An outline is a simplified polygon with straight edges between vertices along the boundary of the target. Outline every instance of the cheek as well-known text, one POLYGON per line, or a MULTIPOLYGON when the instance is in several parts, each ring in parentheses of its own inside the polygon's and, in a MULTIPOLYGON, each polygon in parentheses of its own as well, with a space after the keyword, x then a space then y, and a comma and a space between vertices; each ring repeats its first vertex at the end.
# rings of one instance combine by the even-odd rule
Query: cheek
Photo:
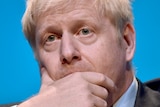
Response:
POLYGON ((125 55, 120 49, 116 49, 116 47, 111 47, 113 48, 109 48, 111 49, 103 53, 101 58, 99 58, 99 68, 103 74, 104 74, 112 79, 112 80, 119 77, 120 75, 124 75, 121 73, 124 73, 125 69, 125 55), (100 63, 101 62, 103 63, 100 63))
POLYGON ((110 77, 110 78, 114 78, 116 76, 121 72, 124 71, 124 66, 122 62, 123 61, 125 61, 125 54, 115 41, 112 43, 108 42, 107 43, 105 39, 104 41, 102 41, 96 44, 92 47, 87 50, 89 59, 95 67, 96 68, 95 71, 98 72, 102 73, 110 77))
POLYGON ((54 79, 53 75, 57 75, 56 72, 58 68, 58 66, 60 62, 59 63, 59 58, 58 54, 57 54, 53 52, 44 52, 42 51, 38 53, 40 53, 39 57, 40 55, 40 60, 39 61, 42 67, 46 67, 45 68, 48 72, 51 77, 53 77, 53 79, 54 79))

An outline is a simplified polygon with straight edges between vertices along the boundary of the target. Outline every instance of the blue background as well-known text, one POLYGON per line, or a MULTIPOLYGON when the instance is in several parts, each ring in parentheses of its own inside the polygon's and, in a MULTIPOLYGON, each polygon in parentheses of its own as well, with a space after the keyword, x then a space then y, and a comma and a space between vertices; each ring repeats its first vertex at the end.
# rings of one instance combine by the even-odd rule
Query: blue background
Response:
MULTIPOLYGON (((38 66, 36 61, 34 58, 32 50, 29 45, 23 34, 21 24, 21 18, 23 14, 25 7, 25 0, 1 0, 0 5, 0 62, 0 104, 4 104, 6 103, 22 101, 37 93, 39 89, 40 85, 40 79, 38 66)), ((135 22, 134 22, 136 30, 137 38, 137 44, 136 53, 133 62, 137 72, 136 74, 138 78, 139 78, 144 82, 151 79, 160 77, 160 39, 160 0, 136 0, 133 4, 133 9, 135 17, 135 22)))

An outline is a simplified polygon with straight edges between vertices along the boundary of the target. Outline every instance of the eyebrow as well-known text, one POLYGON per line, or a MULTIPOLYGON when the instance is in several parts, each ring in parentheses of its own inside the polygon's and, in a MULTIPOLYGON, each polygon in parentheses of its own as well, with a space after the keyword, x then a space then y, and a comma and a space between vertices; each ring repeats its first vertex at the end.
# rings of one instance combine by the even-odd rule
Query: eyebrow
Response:
MULTIPOLYGON (((97 20, 98 20, 98 19, 91 17, 93 18, 89 17, 85 17, 81 18, 76 18, 70 22, 73 22, 68 25, 70 29, 69 29, 70 31, 75 33, 78 29, 84 26, 88 26, 93 28, 96 29, 99 27, 97 23, 93 23, 97 20)), ((37 34, 35 34, 39 37, 37 38, 40 38, 48 32, 58 34, 58 35, 63 33, 63 32, 60 26, 57 25, 59 25, 56 21, 54 22, 54 21, 52 22, 48 24, 48 23, 47 21, 47 25, 43 24, 37 29, 37 34)))
POLYGON ((48 25, 43 24, 38 28, 36 30, 37 34, 36 32, 36 37, 37 35, 40 39, 44 34, 45 36, 45 33, 50 33, 48 32, 53 33, 62 31, 57 27, 57 24, 54 24, 53 22, 51 23, 48 24, 50 25, 46 24, 48 25), (56 32, 53 32, 53 28, 54 30, 56 32))
POLYGON ((78 19, 71 21, 74 23, 71 23, 71 31, 73 31, 85 26, 90 26, 88 27, 96 28, 97 26, 97 24, 92 22, 94 21, 92 20, 91 22, 91 18, 89 21, 89 19, 85 20, 87 19, 79 19, 77 20, 78 19))

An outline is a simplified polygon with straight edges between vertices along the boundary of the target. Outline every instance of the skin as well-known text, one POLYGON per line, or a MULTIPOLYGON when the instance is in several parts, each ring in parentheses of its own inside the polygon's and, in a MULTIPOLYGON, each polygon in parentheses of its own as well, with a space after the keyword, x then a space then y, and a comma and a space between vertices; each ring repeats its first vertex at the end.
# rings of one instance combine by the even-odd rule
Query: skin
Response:
POLYGON ((21 107, 36 107, 79 107, 109 107, 115 103, 118 99, 128 88, 132 81, 134 76, 133 71, 129 68, 128 64, 131 60, 133 56, 135 47, 135 33, 132 24, 128 23, 124 26, 124 31, 122 32, 121 47, 118 39, 117 30, 112 24, 109 19, 105 17, 100 15, 94 8, 92 0, 80 0, 82 1, 75 6, 71 3, 68 7, 61 7, 58 11, 48 10, 44 17, 43 15, 37 20, 36 35, 35 39, 36 41, 36 55, 40 66, 42 78, 42 83, 40 92, 35 96, 31 98, 18 106, 21 107))

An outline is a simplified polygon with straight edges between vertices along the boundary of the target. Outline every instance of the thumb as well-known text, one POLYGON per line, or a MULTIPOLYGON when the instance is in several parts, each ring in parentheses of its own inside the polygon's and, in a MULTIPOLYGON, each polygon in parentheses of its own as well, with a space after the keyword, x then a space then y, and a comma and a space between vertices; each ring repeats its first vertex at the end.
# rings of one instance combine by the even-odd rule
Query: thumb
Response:
POLYGON ((43 68, 45 67, 41 68, 41 87, 40 91, 44 90, 50 85, 54 83, 54 82, 50 76, 45 68, 43 68))

